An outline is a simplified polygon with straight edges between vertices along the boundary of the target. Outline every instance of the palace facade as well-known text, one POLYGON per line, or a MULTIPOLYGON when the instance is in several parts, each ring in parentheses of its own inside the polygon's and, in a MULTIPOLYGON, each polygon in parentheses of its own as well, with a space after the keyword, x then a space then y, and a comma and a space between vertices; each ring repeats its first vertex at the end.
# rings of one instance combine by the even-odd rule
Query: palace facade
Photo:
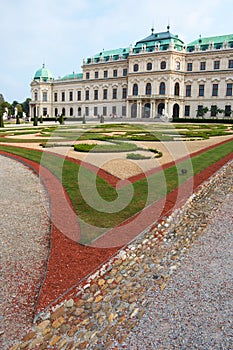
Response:
POLYGON ((134 46, 107 51, 102 51, 91 57, 83 60, 82 73, 72 73, 58 79, 54 79, 50 71, 44 65, 36 72, 31 85, 31 94, 30 113, 32 117, 47 116, 52 117, 60 115, 71 118, 108 116, 130 118, 156 118, 162 116, 169 118, 193 118, 199 115, 208 107, 205 117, 215 117, 221 109, 221 116, 232 117, 233 103, 233 34, 204 38, 200 37, 187 45, 176 35, 171 34, 169 25, 166 32, 155 33, 153 29, 149 36, 137 42, 134 46))

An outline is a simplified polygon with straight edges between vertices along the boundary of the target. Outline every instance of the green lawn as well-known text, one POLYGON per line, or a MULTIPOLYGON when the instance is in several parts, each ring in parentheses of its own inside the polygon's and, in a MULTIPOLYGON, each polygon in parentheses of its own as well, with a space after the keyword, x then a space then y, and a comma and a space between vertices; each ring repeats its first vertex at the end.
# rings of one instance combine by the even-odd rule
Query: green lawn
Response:
MULTIPOLYGON (((10 146, 0 146, 0 150, 4 150, 14 154, 20 155, 26 158, 39 162, 50 170, 56 176, 61 180, 70 197, 79 219, 82 219, 82 228, 87 224, 100 228, 108 228, 113 227, 140 211, 146 206, 161 198, 185 181, 232 152, 233 148, 233 141, 231 141, 181 163, 177 167, 173 166, 167 169, 142 180, 138 181, 133 184, 133 196, 129 202, 127 197, 130 192, 129 186, 122 187, 118 192, 104 180, 98 176, 96 177, 91 171, 84 168, 80 169, 79 165, 52 154, 10 146), (83 197, 80 189, 78 175, 82 169, 84 187, 89 203, 83 197), (122 209, 118 210, 118 206, 114 207, 118 197, 119 201, 127 205, 122 209), (96 194, 93 190, 93 183, 96 188, 100 196, 104 201, 96 201, 96 194), (179 175, 182 168, 188 169, 187 174, 181 176, 179 175), (108 207, 108 212, 104 209, 108 207)), ((86 243, 95 237, 98 232, 89 228, 83 229, 81 243, 86 243)), ((99 231, 103 234, 103 229, 99 231)))

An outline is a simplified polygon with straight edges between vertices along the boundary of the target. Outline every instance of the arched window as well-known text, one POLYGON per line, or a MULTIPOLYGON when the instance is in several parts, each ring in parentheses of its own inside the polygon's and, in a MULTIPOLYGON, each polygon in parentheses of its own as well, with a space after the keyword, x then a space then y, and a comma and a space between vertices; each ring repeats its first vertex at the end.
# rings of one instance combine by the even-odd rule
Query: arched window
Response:
POLYGON ((180 62, 178 61, 176 61, 176 70, 180 70, 180 62))
POLYGON ((78 107, 78 116, 81 116, 81 107, 78 107))
POLYGON ((73 116, 73 108, 71 106, 70 111, 70 116, 73 116))
POLYGON ((165 95, 166 87, 164 82, 161 82, 160 84, 159 91, 160 96, 161 95, 165 95))
POLYGON ((151 85, 151 83, 147 83, 146 86, 146 95, 151 95, 152 90, 151 85))
POLYGON ((62 115, 65 116, 66 114, 65 108, 62 108, 62 115))
POLYGON ((174 94, 175 96, 179 96, 180 86, 179 88, 179 84, 178 81, 175 85, 174 90, 174 94))
POLYGON ((163 69, 166 69, 166 61, 162 61, 160 66, 162 70, 163 69))
POLYGON ((152 70, 152 64, 153 63, 149 62, 147 64, 147 70, 152 70))
POLYGON ((133 72, 137 72, 139 69, 139 65, 138 64, 134 64, 133 70, 135 71, 133 72))
POLYGON ((134 84, 133 87, 133 96, 138 96, 138 84, 134 84))
POLYGON ((58 108, 55 108, 55 117, 59 116, 58 115, 58 108))

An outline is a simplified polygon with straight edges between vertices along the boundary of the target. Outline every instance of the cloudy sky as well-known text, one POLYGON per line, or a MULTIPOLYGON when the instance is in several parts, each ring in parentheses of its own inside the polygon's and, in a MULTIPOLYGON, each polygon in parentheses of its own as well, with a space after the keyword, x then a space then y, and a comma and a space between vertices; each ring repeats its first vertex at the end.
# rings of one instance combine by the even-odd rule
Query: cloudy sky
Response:
POLYGON ((126 47, 147 36, 151 33, 151 29, 153 25, 156 31, 165 31, 169 21, 172 34, 176 34, 187 43, 196 39, 201 33, 203 37, 207 36, 229 34, 233 33, 232 17, 233 9, 233 0, 197 0, 193 1, 175 0, 160 1, 156 0, 40 0, 0 0, 0 23, 1 37, 0 66, 0 91, 8 102, 15 100, 21 102, 30 96, 30 83, 36 70, 41 67, 43 63, 49 68, 55 78, 74 72, 80 72, 83 58, 92 56, 103 49, 107 50, 122 47, 126 47))

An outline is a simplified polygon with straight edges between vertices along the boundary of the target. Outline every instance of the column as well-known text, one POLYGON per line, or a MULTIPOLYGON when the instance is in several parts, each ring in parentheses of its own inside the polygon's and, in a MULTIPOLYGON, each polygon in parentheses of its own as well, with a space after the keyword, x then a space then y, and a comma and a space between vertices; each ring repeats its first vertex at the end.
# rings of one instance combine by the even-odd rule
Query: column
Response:
POLYGON ((139 101, 138 105, 139 107, 139 111, 137 113, 137 117, 138 115, 141 120, 142 116, 142 101, 139 101))

